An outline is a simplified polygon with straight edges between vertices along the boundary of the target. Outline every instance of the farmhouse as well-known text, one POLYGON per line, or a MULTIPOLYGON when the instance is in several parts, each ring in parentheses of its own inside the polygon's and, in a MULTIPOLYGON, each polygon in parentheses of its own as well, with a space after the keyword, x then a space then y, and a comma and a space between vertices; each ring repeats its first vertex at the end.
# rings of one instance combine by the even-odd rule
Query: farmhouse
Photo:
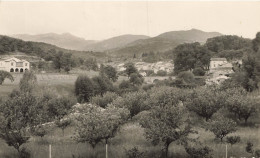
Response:
POLYGON ((218 83, 219 83, 229 78, 229 74, 233 73, 233 67, 232 63, 229 63, 226 58, 211 58, 210 65, 210 72, 209 70, 210 79, 208 79, 209 82, 218 83))
POLYGON ((7 57, 3 58, 0 58, 0 70, 3 70, 9 72, 21 72, 21 73, 30 69, 30 64, 29 62, 25 60, 21 60, 17 58, 13 57, 7 57))

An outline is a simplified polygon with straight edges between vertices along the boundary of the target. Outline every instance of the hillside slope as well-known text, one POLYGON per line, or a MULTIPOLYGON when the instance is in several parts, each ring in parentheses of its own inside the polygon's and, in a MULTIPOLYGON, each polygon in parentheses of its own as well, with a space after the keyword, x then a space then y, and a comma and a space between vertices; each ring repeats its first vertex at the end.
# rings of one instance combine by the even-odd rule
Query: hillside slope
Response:
POLYGON ((118 36, 111 38, 107 39, 102 41, 87 45, 84 50, 100 51, 104 51, 117 48, 117 49, 125 46, 128 45, 128 44, 138 40, 141 40, 150 38, 149 36, 141 35, 120 35, 122 36, 118 36))
POLYGON ((26 34, 22 34, 12 35, 12 37, 24 40, 25 41, 43 42, 46 43, 50 44, 55 45, 62 48, 74 50, 84 50, 84 48, 86 45, 95 43, 95 41, 93 40, 86 40, 82 38, 78 37, 68 33, 59 34, 51 33, 46 33, 48 34, 30 35, 26 34))
POLYGON ((170 50, 174 48, 178 45, 184 43, 189 43, 196 42, 205 43, 208 38, 216 37, 217 36, 221 36, 221 34, 216 32, 206 32, 194 29, 190 30, 184 31, 176 31, 168 32, 164 33, 152 38, 134 41, 123 48, 118 49, 110 50, 110 53, 114 55, 119 55, 123 56, 127 55, 131 56, 134 54, 139 55, 143 53, 152 52, 150 51, 157 52, 164 52, 170 50))

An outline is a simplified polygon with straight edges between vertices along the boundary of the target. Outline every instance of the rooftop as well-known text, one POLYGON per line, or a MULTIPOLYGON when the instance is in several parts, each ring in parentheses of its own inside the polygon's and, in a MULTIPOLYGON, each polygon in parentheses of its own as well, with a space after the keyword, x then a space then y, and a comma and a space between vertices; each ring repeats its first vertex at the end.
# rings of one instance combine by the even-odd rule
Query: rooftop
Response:
POLYGON ((211 61, 227 61, 227 59, 225 58, 211 58, 211 61))

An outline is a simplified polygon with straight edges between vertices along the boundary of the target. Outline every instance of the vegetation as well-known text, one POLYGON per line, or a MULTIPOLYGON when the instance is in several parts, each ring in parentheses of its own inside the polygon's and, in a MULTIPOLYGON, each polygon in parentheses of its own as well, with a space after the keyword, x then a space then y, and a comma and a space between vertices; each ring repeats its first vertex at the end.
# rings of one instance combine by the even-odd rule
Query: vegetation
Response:
POLYGON ((14 79, 13 77, 9 72, 1 70, 0 71, 0 84, 1 86, 6 78, 12 81, 13 83, 14 79))

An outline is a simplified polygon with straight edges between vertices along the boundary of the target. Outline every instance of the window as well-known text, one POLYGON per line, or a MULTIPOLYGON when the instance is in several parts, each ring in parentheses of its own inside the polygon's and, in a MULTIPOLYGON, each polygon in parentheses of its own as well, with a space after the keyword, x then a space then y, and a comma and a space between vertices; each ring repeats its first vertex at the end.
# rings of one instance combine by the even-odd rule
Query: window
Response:
POLYGON ((13 62, 11 62, 11 66, 13 66, 13 62))
POLYGON ((25 63, 25 66, 29 65, 27 64, 29 63, 25 63))

